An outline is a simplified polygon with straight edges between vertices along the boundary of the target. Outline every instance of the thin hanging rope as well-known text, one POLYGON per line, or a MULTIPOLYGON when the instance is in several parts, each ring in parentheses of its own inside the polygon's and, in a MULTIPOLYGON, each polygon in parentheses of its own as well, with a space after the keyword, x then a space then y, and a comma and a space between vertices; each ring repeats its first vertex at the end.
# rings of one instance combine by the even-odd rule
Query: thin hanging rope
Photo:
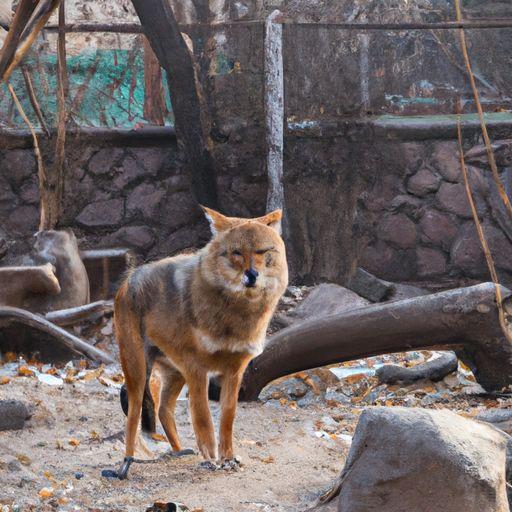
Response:
POLYGON ((461 122, 460 105, 459 102, 457 117, 457 128, 460 162, 462 172, 467 196, 471 209, 480 242, 485 255, 486 261, 495 289, 496 300, 500 325, 507 340, 512 344, 512 337, 508 329, 505 318, 501 288, 493 258, 480 221, 472 193, 468 177, 468 173, 465 161, 463 149, 461 122))
MULTIPOLYGON (((460 27, 459 33, 462 52, 469 78, 480 122, 482 133, 486 148, 489 163, 498 192, 510 215, 512 218, 512 206, 501 180, 496 163, 493 150, 484 117, 484 113, 481 104, 477 87, 468 52, 464 29, 460 27)), ((457 22, 462 22, 462 13, 460 0, 454 0, 456 12, 457 22)))
MULTIPOLYGON (((11 95, 19 113, 28 127, 31 133, 33 141, 34 151, 36 158, 38 168, 39 190, 43 190, 47 183, 47 179, 46 172, 36 133, 32 124, 26 114, 11 84, 8 84, 8 89, 11 95)), ((46 205, 42 194, 40 194, 40 224, 45 216, 46 205)))

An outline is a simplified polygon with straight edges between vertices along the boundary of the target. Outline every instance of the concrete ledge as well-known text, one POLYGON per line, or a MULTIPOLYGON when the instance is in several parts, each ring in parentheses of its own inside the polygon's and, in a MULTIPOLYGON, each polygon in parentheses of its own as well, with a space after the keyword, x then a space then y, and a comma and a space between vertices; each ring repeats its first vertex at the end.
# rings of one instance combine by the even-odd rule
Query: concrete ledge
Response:
MULTIPOLYGON (((176 141, 176 133, 174 127, 168 126, 146 126, 137 130, 131 129, 85 127, 69 129, 67 133, 68 137, 68 141, 75 141, 97 143, 103 146, 166 146, 176 141)), ((29 131, 25 130, 0 129, 0 150, 17 149, 23 149, 33 147, 32 137, 29 131)), ((47 138, 41 130, 36 130, 38 137, 42 140, 47 138)), ((52 131, 52 137, 56 132, 52 131)))
MULTIPOLYGON (((457 115, 406 116, 384 115, 375 117, 322 120, 305 120, 288 123, 286 133, 287 137, 310 138, 330 138, 341 137, 354 142, 375 139, 375 138, 401 140, 453 139, 457 137, 457 115)), ((492 137, 497 138, 511 137, 512 133, 512 113, 505 112, 485 114, 485 120, 489 131, 492 137)), ((477 114, 465 114, 461 116, 462 120, 463 135, 468 136, 480 131, 480 122, 477 114)))

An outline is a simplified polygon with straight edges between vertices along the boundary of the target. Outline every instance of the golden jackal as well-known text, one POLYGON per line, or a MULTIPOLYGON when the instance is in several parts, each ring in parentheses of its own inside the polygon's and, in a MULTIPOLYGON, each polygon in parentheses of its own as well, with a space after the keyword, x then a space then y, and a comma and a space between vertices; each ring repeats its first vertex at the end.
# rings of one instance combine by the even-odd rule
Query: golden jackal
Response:
POLYGON ((184 384, 188 384, 191 417, 199 451, 207 461, 233 464, 232 431, 241 379, 250 360, 262 352, 267 328, 276 306, 288 283, 288 273, 284 243, 279 234, 281 210, 254 219, 230 218, 208 208, 204 208, 213 232, 212 240, 204 248, 193 254, 166 258, 131 271, 119 290, 115 300, 115 327, 128 397, 128 411, 126 431, 126 460, 133 456, 143 400, 153 365, 158 365, 162 383, 159 403, 158 416, 173 450, 181 450, 174 417, 174 410, 178 396, 184 384), (208 404, 208 380, 211 373, 220 375, 222 387, 219 451, 216 446, 214 428, 208 404))

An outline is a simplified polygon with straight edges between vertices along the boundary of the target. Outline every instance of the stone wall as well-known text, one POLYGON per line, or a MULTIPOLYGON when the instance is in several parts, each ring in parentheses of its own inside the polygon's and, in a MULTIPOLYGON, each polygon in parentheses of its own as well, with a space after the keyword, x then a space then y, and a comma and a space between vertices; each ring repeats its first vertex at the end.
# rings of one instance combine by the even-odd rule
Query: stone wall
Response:
MULTIPOLYGON (((438 139, 410 142, 375 139, 371 144, 352 143, 336 138, 311 138, 287 139, 285 165, 285 191, 289 224, 287 239, 292 277, 299 283, 335 279, 343 253, 339 230, 346 227, 353 233, 353 243, 364 242, 360 265, 380 277, 388 280, 423 282, 443 287, 488 278, 484 257, 474 226, 461 175, 456 141, 438 139), (355 225, 345 226, 344 212, 337 195, 348 187, 354 191, 352 199, 358 212, 355 225)), ((82 248, 130 247, 146 261, 205 244, 209 236, 208 227, 190 191, 189 178, 185 172, 176 146, 118 146, 76 142, 70 145, 62 225, 74 228, 82 248)), ((12 243, 11 258, 27 248, 24 243, 38 227, 38 193, 33 150, 27 149, 4 150, 0 156, 0 224, 4 237, 12 243)), ((512 224, 495 189, 482 147, 476 136, 466 140, 470 178, 480 216, 502 279, 512 283, 512 224)), ((266 184, 263 168, 249 166, 246 173, 227 168, 218 177, 222 210, 230 214, 249 216, 262 214, 265 208, 266 184)), ((512 140, 497 141, 497 159, 503 179, 509 188, 512 157, 512 140)))
MULTIPOLYGON (((62 219, 61 226, 74 228, 82 248, 130 247, 144 259, 154 259, 202 245, 209 239, 209 228, 191 191, 190 180, 185 170, 175 139, 169 137, 170 130, 162 129, 163 139, 143 146, 135 140, 114 144, 99 139, 86 141, 75 138, 69 138, 62 219)), ((6 239, 11 247, 8 257, 2 262, 11 261, 27 248, 31 236, 37 229, 39 217, 38 205, 39 199, 37 173, 33 149, 23 147, 18 149, 7 149, 0 151, 0 235, 6 239)), ((255 216, 264 213, 266 192, 265 176, 261 165, 246 166, 245 173, 226 165, 217 178, 223 210, 245 216, 255 216)), ((49 151, 44 160, 50 165, 51 156, 49 151)), ((234 144, 230 151, 241 152, 234 144)), ((28 141, 16 145, 26 146, 28 141)))
MULTIPOLYGON (((388 144, 382 151, 382 172, 377 172, 373 185, 365 194, 364 205, 369 243, 361 258, 361 266, 386 279, 402 281, 428 281, 446 285, 463 283, 467 279, 488 279, 487 268, 474 223, 461 172, 457 141, 430 141, 421 143, 388 144), (386 166, 390 159, 395 161, 395 169, 386 166), (401 163, 396 161, 397 152, 402 155, 401 163)), ((468 146, 467 155, 469 179, 480 218, 496 264, 504 281, 511 283, 512 262, 509 256, 512 252, 512 222, 498 194, 488 167, 484 147, 480 145, 468 146)), ((511 141, 501 144, 501 150, 496 153, 502 179, 508 187, 510 176, 511 141)))
MULTIPOLYGON (((83 145, 79 143, 77 148, 70 144, 71 151, 68 157, 62 225, 74 228, 82 248, 94 248, 119 246, 130 247, 143 256, 150 259, 198 245, 206 237, 207 232, 198 207, 190 192, 189 178, 182 170, 175 146, 168 149, 161 147, 122 147, 95 145, 83 145)), ((22 240, 38 229, 38 200, 37 173, 32 148, 2 151, 0 179, 0 223, 8 240, 22 240)))

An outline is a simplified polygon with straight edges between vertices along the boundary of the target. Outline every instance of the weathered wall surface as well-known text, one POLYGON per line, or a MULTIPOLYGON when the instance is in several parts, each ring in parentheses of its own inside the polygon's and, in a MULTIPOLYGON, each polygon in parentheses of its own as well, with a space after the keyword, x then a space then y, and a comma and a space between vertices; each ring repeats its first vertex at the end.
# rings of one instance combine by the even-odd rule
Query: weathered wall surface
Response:
MULTIPOLYGON (((467 201, 457 156, 457 143, 452 140, 433 140, 410 142, 375 140, 372 145, 351 143, 341 139, 289 138, 287 142, 285 191, 290 220, 288 238, 289 258, 295 279, 304 282, 332 280, 344 251, 337 228, 346 224, 345 210, 339 207, 336 191, 348 189, 353 191, 350 197, 358 211, 356 225, 348 225, 355 239, 364 241, 360 265, 382 278, 399 281, 425 281, 447 286, 462 283, 469 279, 487 279, 487 271, 467 201)), ((205 244, 209 236, 208 228, 190 191, 189 177, 184 173, 177 147, 124 147, 93 145, 77 144, 70 154, 62 224, 73 228, 79 237, 81 247, 131 247, 144 259, 153 259, 205 244)), ((34 156, 31 148, 3 151, 0 162, 0 226, 8 241, 28 237, 38 228, 38 194, 34 156)), ((470 179, 483 225, 502 277, 508 282, 512 281, 512 224, 495 190, 482 147, 467 139, 467 149, 470 179)), ((223 210, 246 216, 262 214, 265 206, 266 185, 264 172, 237 173, 228 171, 217 178, 222 197, 223 210)), ((501 172, 509 187, 512 183, 512 141, 507 141, 496 153, 501 172)))
MULTIPOLYGON (((338 281, 350 245, 361 245, 361 264, 381 277, 396 280, 424 280, 448 283, 468 278, 487 279, 487 275, 457 171, 452 113, 460 95, 465 113, 476 111, 454 30, 374 31, 339 30, 335 28, 284 25, 285 106, 285 154, 284 177, 285 205, 290 228, 287 234, 292 274, 300 282, 338 281)), ((63 224, 73 227, 86 246, 129 245, 150 259, 203 243, 209 236, 195 201, 175 142, 142 147, 106 147, 100 141, 84 145, 70 141, 63 224)), ((266 183, 263 102, 263 26, 259 24, 212 27, 183 27, 190 36, 214 122, 211 136, 218 170, 217 181, 220 207, 226 214, 246 216, 263 214, 266 200, 266 183)), ((195 5, 205 5, 191 0, 175 4, 180 23, 239 21, 261 19, 275 8, 296 19, 374 23, 454 20, 453 4, 450 0, 392 1, 342 0, 338 2, 221 0, 209 3, 210 9, 196 10, 195 5)), ((494 113, 493 122, 505 128, 500 137, 511 137, 512 72, 505 52, 512 47, 512 29, 480 30, 466 30, 474 69, 485 109, 494 113)), ((37 193, 34 164, 31 149, 4 151, 0 163, 0 225, 12 239, 33 231, 37 223, 37 193)), ((484 163, 472 161, 471 177, 478 196, 479 210, 502 272, 512 272, 507 259, 512 227, 497 198, 484 163)), ((465 15, 472 19, 512 16, 510 3, 474 1, 464 3, 465 15)), ((97 2, 104 17, 117 16, 114 22, 132 21, 133 12, 121 2, 114 10, 103 11, 109 2, 97 2)), ((466 134, 467 151, 480 143, 477 129, 466 134)), ((77 3, 71 8, 77 20, 93 21, 94 10, 81 16, 77 3)), ((508 180, 508 162, 502 161, 501 173, 508 180)))

